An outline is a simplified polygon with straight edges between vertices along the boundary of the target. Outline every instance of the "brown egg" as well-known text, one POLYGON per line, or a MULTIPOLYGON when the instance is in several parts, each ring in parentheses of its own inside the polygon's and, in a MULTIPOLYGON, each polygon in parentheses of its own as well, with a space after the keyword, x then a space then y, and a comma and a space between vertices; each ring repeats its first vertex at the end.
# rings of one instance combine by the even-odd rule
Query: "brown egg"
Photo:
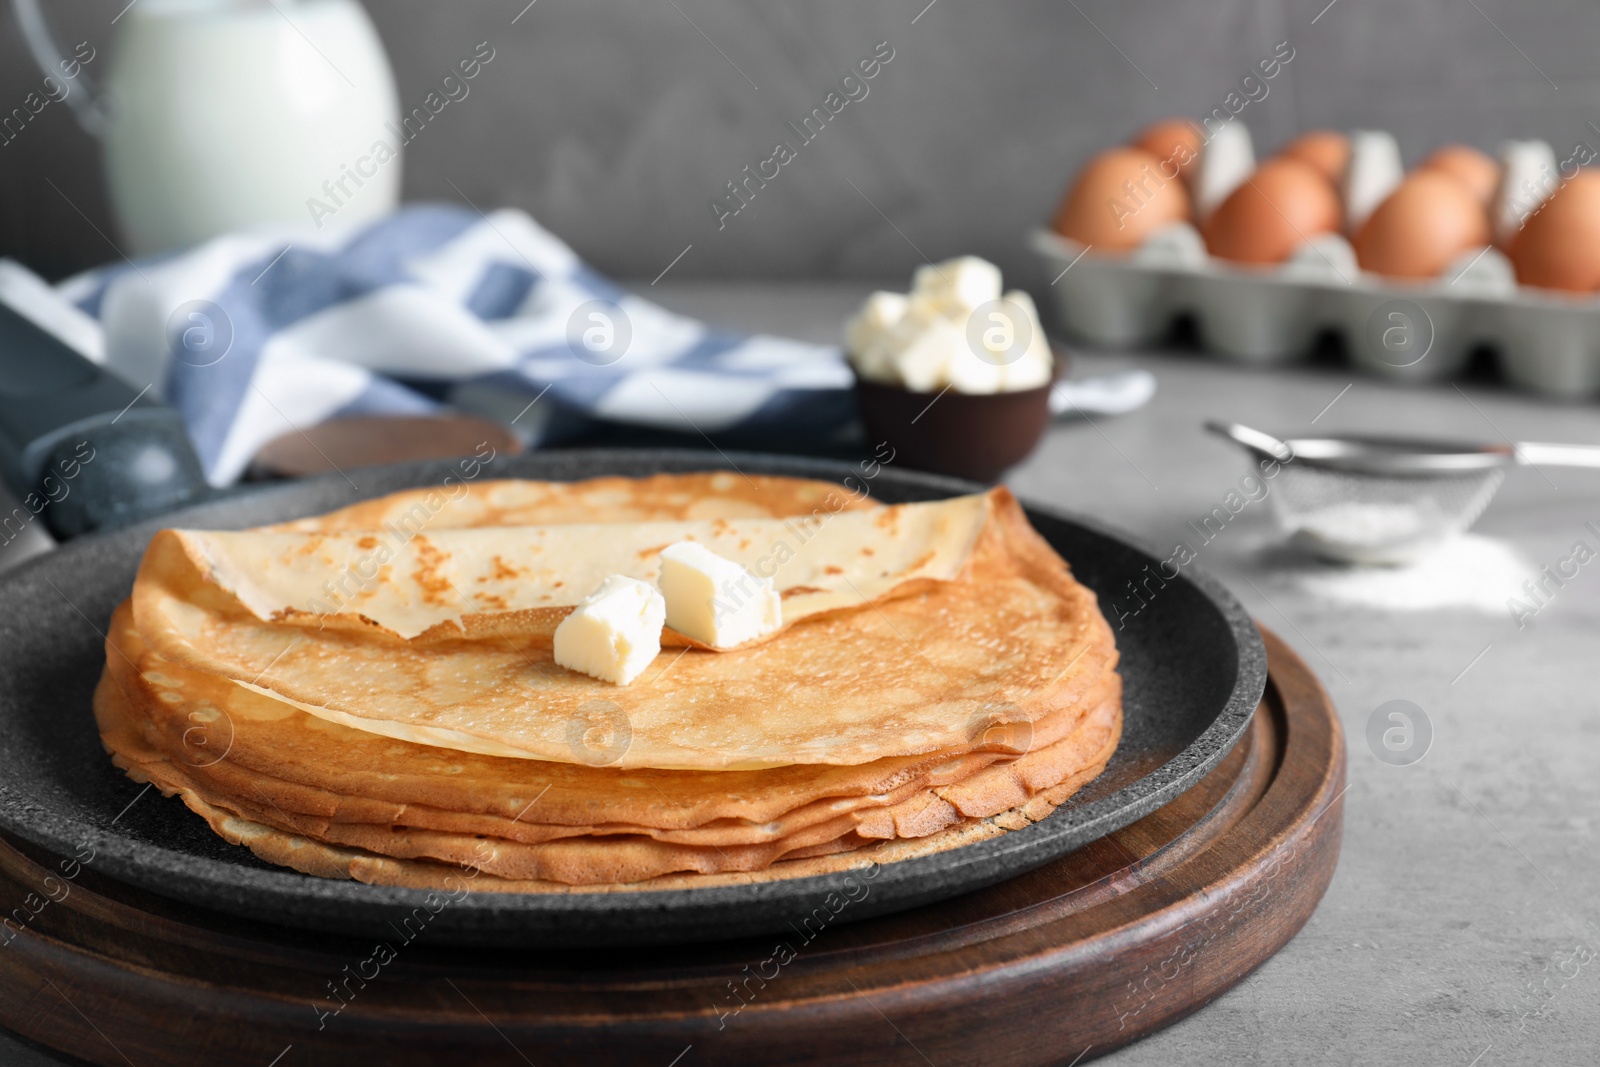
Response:
POLYGON ((1482 203, 1461 181, 1440 170, 1421 170, 1413 172, 1372 212, 1355 237, 1354 247, 1361 268, 1390 277, 1420 279, 1437 278, 1461 252, 1491 244, 1491 232, 1487 213, 1482 203))
POLYGON ((1344 134, 1328 130, 1317 130, 1304 133, 1282 149, 1281 156, 1300 160, 1311 165, 1324 175, 1332 183, 1339 182, 1347 165, 1351 150, 1349 139, 1344 134))
POLYGON ((1519 282, 1527 285, 1584 293, 1600 292, 1600 171, 1584 169, 1560 187, 1512 238, 1509 253, 1519 282))
POLYGON ((1181 179, 1162 175, 1162 161, 1150 152, 1136 148, 1113 148, 1090 159, 1062 202, 1053 221, 1054 228, 1063 235, 1103 252, 1127 251, 1139 247, 1152 232, 1171 223, 1188 219, 1190 212, 1189 195, 1181 179))
POLYGON ((1423 161, 1418 170, 1435 170, 1450 174, 1459 180, 1485 205, 1491 204, 1500 176, 1500 165, 1494 159, 1477 149, 1466 145, 1452 144, 1439 148, 1423 161))
POLYGON ((1169 174, 1174 166, 1187 179, 1197 164, 1204 140, 1200 132, 1192 122, 1184 119, 1173 118, 1156 122, 1147 127, 1130 143, 1155 155, 1163 161, 1169 161, 1163 172, 1169 174))
POLYGON ((1318 169, 1298 159, 1279 158, 1267 161, 1220 204, 1203 226, 1206 245, 1213 255, 1238 262, 1263 264, 1280 263, 1289 257, 1297 246, 1314 236, 1338 230, 1341 212, 1338 197, 1331 182, 1318 169))

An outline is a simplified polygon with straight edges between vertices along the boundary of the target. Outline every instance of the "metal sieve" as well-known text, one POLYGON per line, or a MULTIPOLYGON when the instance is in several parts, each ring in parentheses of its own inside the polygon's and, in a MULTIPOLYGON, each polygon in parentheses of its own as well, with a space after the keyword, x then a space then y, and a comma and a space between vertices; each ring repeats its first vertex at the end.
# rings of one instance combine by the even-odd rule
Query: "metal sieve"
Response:
POLYGON ((1279 463, 1269 496, 1276 519, 1292 542, 1324 558, 1360 564, 1399 564, 1414 559, 1471 526, 1490 501, 1509 467, 1520 465, 1600 468, 1600 446, 1518 443, 1483 445, 1378 436, 1281 439, 1236 423, 1208 421, 1205 429, 1240 444, 1258 460, 1279 463))

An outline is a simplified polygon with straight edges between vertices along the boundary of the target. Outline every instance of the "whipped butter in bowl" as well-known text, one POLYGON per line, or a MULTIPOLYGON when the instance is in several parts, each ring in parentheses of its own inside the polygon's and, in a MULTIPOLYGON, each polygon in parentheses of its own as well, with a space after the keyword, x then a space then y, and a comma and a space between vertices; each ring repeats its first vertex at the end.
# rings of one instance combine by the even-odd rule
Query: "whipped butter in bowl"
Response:
POLYGON ((1022 290, 1003 291, 998 267, 970 255, 917 269, 910 293, 874 292, 845 327, 845 348, 857 378, 857 392, 868 436, 874 443, 887 442, 906 465, 990 483, 1033 451, 1049 421, 1049 394, 1057 366, 1031 298, 1022 290))

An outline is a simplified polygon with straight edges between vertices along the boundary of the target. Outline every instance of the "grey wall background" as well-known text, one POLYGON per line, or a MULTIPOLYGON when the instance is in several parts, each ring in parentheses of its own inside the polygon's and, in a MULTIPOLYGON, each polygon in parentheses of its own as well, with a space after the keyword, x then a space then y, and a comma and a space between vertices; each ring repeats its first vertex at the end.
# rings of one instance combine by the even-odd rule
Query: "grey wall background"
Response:
MULTIPOLYGON (((476 42, 489 40, 498 54, 471 90, 408 147, 405 197, 459 200, 451 181, 478 204, 525 207, 605 272, 651 279, 691 242, 673 277, 895 277, 928 258, 973 252, 998 261, 1018 282, 1039 283, 1021 237, 1051 211, 1065 182, 1085 156, 1158 117, 1210 112, 1278 41, 1289 40, 1297 54, 1266 97, 1243 111, 1262 150, 1312 126, 1389 128, 1413 162, 1435 144, 1456 139, 1488 148, 1511 136, 1547 138, 1562 156, 1579 140, 1599 147, 1600 78, 1595 72, 1600 6, 1578 0, 1390 0, 1077 1, 861 0, 540 0, 512 25, 527 0, 366 0, 397 70, 403 107, 413 107, 476 42), (849 106, 746 210, 719 232, 706 202, 747 163, 753 164, 883 39, 897 51, 864 100, 849 106)), ((52 105, 0 154, 0 251, 54 276, 113 258, 110 222, 94 144, 62 105, 52 105)), ((52 0, 61 36, 107 47, 124 0, 52 0)), ((0 110, 8 110, 39 82, 6 6, 0 9, 0 110)))

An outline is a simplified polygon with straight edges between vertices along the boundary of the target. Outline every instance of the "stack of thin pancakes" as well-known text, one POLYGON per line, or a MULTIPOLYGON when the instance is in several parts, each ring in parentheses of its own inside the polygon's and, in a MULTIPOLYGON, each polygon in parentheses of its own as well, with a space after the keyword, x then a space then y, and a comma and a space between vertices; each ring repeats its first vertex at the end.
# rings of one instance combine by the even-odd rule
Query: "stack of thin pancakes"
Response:
POLYGON ((1004 833, 1042 818, 1103 769, 1121 737, 1121 687, 1112 635, 1094 600, 1004 491, 926 505, 880 506, 830 483, 715 473, 566 483, 500 481, 402 493, 308 520, 237 534, 165 531, 152 542, 131 596, 113 616, 95 709, 104 743, 120 768, 182 800, 227 840, 304 873, 423 888, 445 888, 467 870, 476 889, 543 892, 705 885, 814 874, 937 851, 1004 833), (763 643, 724 652, 673 641, 631 686, 613 686, 554 664, 549 625, 569 610, 558 574, 631 567, 648 578, 663 537, 706 539, 752 566, 779 546, 798 558, 776 570, 789 626, 763 643), (566 546, 546 574, 532 545, 566 546), (353 567, 368 579, 355 590, 337 580, 353 567), (393 545, 379 565, 371 546, 393 545), (601 559, 574 559, 579 544, 601 559))

